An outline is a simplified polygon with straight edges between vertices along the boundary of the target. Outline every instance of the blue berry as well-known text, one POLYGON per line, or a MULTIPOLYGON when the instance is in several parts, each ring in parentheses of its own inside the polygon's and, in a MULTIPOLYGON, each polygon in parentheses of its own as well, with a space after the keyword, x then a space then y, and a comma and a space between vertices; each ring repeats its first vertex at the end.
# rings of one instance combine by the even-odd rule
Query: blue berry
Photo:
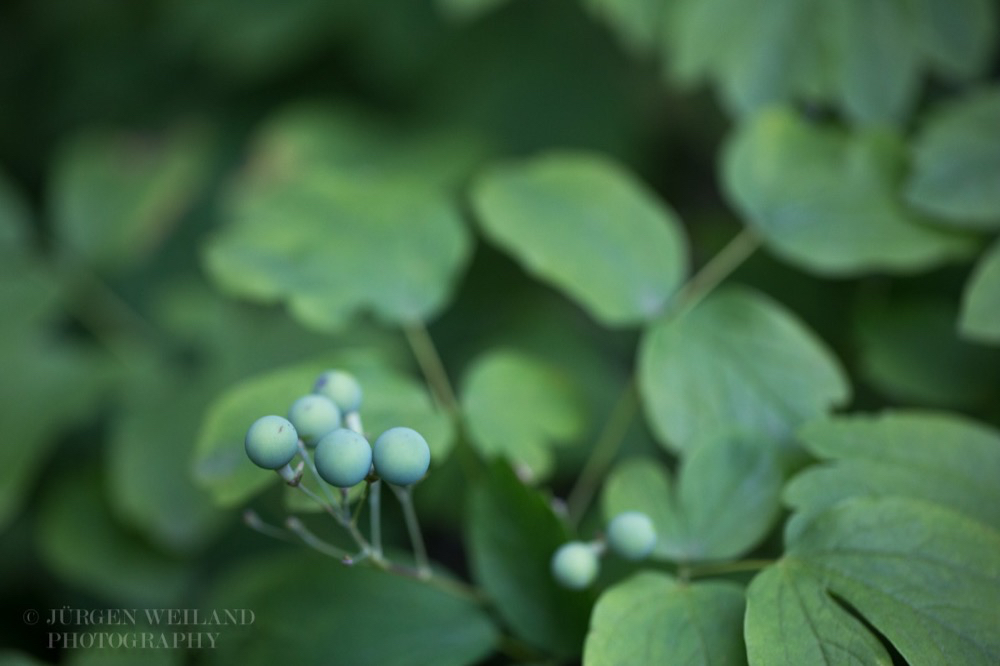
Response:
POLYGON ((377 474, 383 479, 392 484, 403 486, 412 484, 418 481, 426 474, 430 460, 430 449, 425 439, 417 431, 404 427, 396 427, 388 430, 378 437, 374 445, 374 463, 377 474))
POLYGON ((653 550, 657 541, 657 535, 652 520, 644 513, 637 511, 628 511, 618 515, 612 519, 607 530, 607 540, 611 549, 622 557, 631 560, 641 560, 648 556, 653 550))
POLYGON ((323 436, 341 426, 341 412, 335 403, 326 396, 314 394, 310 394, 301 397, 294 402, 289 410, 288 418, 295 427, 299 436, 306 445, 313 446, 323 436))
POLYGON ((362 391, 360 385, 355 377, 349 373, 339 370, 329 370, 320 375, 314 386, 313 392, 328 397, 345 413, 356 411, 360 408, 362 400, 362 391))
POLYGON ((372 448, 364 436, 351 430, 341 428, 333 431, 321 438, 317 443, 314 460, 319 475, 329 484, 343 488, 349 488, 361 482, 369 474, 372 464, 372 448))
POLYGON ((295 428, 291 422, 279 416, 269 415, 257 419, 250 427, 245 438, 245 449, 248 456, 254 464, 266 469, 279 469, 288 464, 294 457, 298 451, 298 435, 295 428))
POLYGON ((551 561, 551 572, 554 577, 562 586, 572 589, 583 589, 592 584, 598 573, 599 567, 598 556, 593 547, 583 542, 573 541, 565 544, 555 551, 551 561))

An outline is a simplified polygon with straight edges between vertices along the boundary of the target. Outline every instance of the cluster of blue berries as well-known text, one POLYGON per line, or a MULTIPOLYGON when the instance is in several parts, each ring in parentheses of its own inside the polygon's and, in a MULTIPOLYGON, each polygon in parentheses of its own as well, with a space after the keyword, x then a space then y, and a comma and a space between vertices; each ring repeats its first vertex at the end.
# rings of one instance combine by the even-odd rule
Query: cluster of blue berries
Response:
POLYGON ((276 470, 293 486, 299 483, 308 448, 313 450, 312 463, 323 480, 337 488, 349 488, 367 480, 381 479, 399 486, 408 486, 417 482, 426 474, 430 460, 430 449, 425 439, 416 431, 406 427, 394 427, 381 434, 372 447, 363 433, 358 413, 362 400, 362 390, 355 376, 340 370, 331 370, 319 375, 312 392, 295 400, 285 417, 270 415, 259 418, 250 427, 245 438, 245 450, 251 461, 262 468, 276 470), (295 471, 289 465, 298 453, 305 459, 295 471))
POLYGON ((554 577, 564 587, 575 589, 582 589, 591 585, 596 578, 599 571, 599 559, 607 547, 623 558, 634 561, 638 561, 648 557, 656 546, 657 536, 652 520, 644 513, 637 511, 628 511, 615 516, 608 525, 605 537, 591 542, 572 541, 565 544, 555 551, 551 561, 551 570, 554 577))

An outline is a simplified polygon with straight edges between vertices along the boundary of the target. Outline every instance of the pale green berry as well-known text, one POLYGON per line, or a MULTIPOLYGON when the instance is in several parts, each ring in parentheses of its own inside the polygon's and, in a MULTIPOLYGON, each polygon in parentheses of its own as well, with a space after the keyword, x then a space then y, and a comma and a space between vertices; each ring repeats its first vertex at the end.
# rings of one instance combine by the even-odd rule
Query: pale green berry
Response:
POLYGON ((245 438, 245 449, 248 456, 254 464, 266 469, 279 469, 288 464, 294 457, 298 451, 298 435, 293 424, 284 418, 274 415, 258 418, 249 428, 245 438))
POLYGON ((341 412, 335 403, 326 396, 315 394, 310 394, 301 397, 294 402, 289 410, 288 418, 295 427, 299 436, 306 445, 314 446, 321 437, 341 426, 341 412))
POLYGON ((403 486, 412 484, 418 481, 426 474, 430 460, 430 449, 425 439, 415 430, 405 427, 397 427, 388 430, 378 437, 374 445, 374 464, 377 474, 383 479, 392 484, 403 486))
POLYGON ((607 533, 607 543, 613 551, 622 557, 631 560, 640 560, 646 558, 653 550, 657 541, 657 534, 652 521, 645 513, 637 511, 627 511, 614 517, 608 526, 607 533))
POLYGON ((599 570, 598 555, 590 544, 575 541, 564 544, 555 552, 551 560, 551 572, 558 583, 565 587, 578 590, 586 588, 594 582, 599 570))
POLYGON ((319 475, 329 484, 343 488, 349 488, 363 481, 370 471, 372 464, 372 448, 363 435, 347 429, 337 429, 322 437, 317 443, 314 460, 319 475))
POLYGON ((350 373, 339 370, 330 370, 321 374, 314 386, 313 392, 327 397, 333 401, 343 413, 357 411, 360 407, 362 400, 362 389, 356 378, 350 373))

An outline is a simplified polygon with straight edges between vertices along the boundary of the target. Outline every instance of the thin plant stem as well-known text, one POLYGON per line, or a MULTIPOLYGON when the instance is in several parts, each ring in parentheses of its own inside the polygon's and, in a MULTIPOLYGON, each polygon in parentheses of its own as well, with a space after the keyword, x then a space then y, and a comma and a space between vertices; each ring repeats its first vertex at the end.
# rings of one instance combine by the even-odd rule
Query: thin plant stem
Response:
POLYGON ((247 509, 243 514, 243 522, 250 528, 268 537, 288 542, 292 541, 288 536, 287 532, 277 527, 267 523, 253 510, 247 509))
POLYGON ((709 294, 727 277, 747 260, 762 245, 759 238, 750 228, 745 228, 735 236, 715 255, 681 288, 674 308, 667 311, 664 316, 668 319, 674 319, 694 308, 697 304, 709 294))
POLYGON ((747 559, 729 562, 709 563, 697 565, 687 565, 682 568, 686 578, 694 578, 717 575, 750 571, 757 571, 773 564, 775 560, 767 559, 747 559))
POLYGON ((286 520, 286 526, 288 530, 297 535, 304 543, 320 553, 348 562, 353 561, 349 553, 324 541, 307 529, 300 519, 296 517, 288 517, 286 520))
POLYGON ((328 486, 319 475, 318 471, 313 459, 310 455, 301 437, 297 442, 300 455, 310 471, 313 478, 321 489, 329 502, 333 506, 340 506, 332 492, 328 486))
POLYGON ((439 405, 453 415, 458 416, 460 409, 457 398, 434 342, 423 323, 419 322, 414 322, 403 325, 403 330, 408 343, 435 398, 439 405))
POLYGON ((406 526, 412 544, 419 577, 424 578, 430 578, 432 574, 427 555, 426 549, 413 503, 411 486, 401 487, 390 485, 402 507, 406 526))
POLYGON ((611 413, 576 482, 568 495, 567 509, 570 523, 577 526, 591 502, 606 472, 619 450, 630 425, 638 409, 638 398, 633 381, 629 380, 611 413))
POLYGON ((370 481, 369 491, 370 532, 373 550, 377 557, 382 557, 381 514, 381 480, 370 481))

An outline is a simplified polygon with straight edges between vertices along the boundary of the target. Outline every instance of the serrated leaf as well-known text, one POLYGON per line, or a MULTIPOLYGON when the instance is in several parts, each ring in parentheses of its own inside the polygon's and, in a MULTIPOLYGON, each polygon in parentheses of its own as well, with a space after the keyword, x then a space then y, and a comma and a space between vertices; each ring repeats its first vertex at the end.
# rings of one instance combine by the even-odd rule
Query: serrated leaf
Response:
POLYGON ((762 436, 778 445, 789 440, 796 427, 846 401, 851 392, 842 369, 820 340, 789 312, 765 296, 745 288, 728 287, 715 292, 688 313, 653 325, 642 339, 639 355, 639 384, 645 412, 660 442, 672 450, 687 451, 736 431, 762 436))
POLYGON ((499 461, 491 466, 485 481, 474 487, 470 498, 466 532, 474 579, 485 589, 500 615, 517 635, 529 643, 561 656, 578 655, 585 634, 590 602, 586 593, 564 589, 555 582, 550 570, 551 558, 556 549, 569 539, 565 529, 540 493, 523 485, 505 463, 499 461))
POLYGON ((411 379, 386 366, 377 356, 355 350, 274 371, 237 384, 214 401, 207 411, 194 453, 195 475, 199 483, 209 490, 219 505, 233 506, 241 503, 267 486, 278 481, 277 474, 255 467, 246 456, 243 443, 247 428, 255 419, 268 414, 284 415, 294 399, 310 392, 319 373, 331 368, 343 368, 358 377, 365 395, 360 412, 366 432, 371 441, 389 427, 408 426, 420 432, 430 444, 432 465, 441 464, 453 446, 451 421, 446 415, 436 411, 427 392, 411 379))
POLYGON ((835 417, 810 423, 800 430, 799 439, 809 451, 828 463, 806 469, 788 484, 784 498, 797 511, 786 533, 793 534, 819 513, 842 500, 854 496, 902 496, 936 503, 1000 530, 1000 506, 997 502, 997 480, 1000 476, 1000 433, 968 419, 947 413, 912 411, 896 411, 873 416, 859 415, 835 417))
POLYGON ((941 72, 950 78, 969 79, 981 72, 988 64, 990 55, 995 49, 996 22, 997 18, 996 5, 992 0, 917 0, 914 6, 918 13, 918 42, 930 62, 941 72))
POLYGON ((115 269, 136 265, 160 244, 202 188, 210 169, 212 156, 205 128, 188 126, 177 128, 160 136, 116 131, 93 131, 77 135, 62 148, 56 159, 50 196, 53 218, 60 235, 60 240, 90 263, 100 268, 115 269))
POLYGON ((283 301, 303 324, 322 330, 339 329, 358 312, 370 310, 387 322, 397 324, 427 320, 443 307, 471 249, 469 235, 452 201, 434 188, 410 181, 371 179, 346 175, 339 170, 315 168, 267 188, 247 180, 232 192, 228 202, 229 224, 208 242, 205 258, 209 271, 220 286, 232 294, 266 302, 283 301))
POLYGON ((729 141, 724 153, 723 174, 728 197, 774 252, 803 269, 823 275, 850 276, 874 271, 909 272, 924 270, 967 255, 974 248, 971 239, 927 226, 922 218, 903 207, 896 197, 905 160, 904 146, 898 136, 885 130, 869 130, 852 133, 810 124, 787 110, 773 109, 745 122, 729 141))
POLYGON ((879 641, 855 618, 830 597, 820 581, 810 574, 804 566, 795 560, 781 560, 757 575, 748 587, 745 623, 745 638, 750 666, 771 666, 811 664, 824 664, 828 666, 890 666, 892 661, 879 641))
POLYGON ((206 607, 251 609, 255 615, 252 623, 227 627, 215 650, 207 650, 201 655, 211 664, 241 664, 249 666, 283 663, 378 664, 382 666, 461 666, 480 661, 490 653, 497 639, 497 630, 481 607, 467 598, 449 593, 433 585, 366 567, 344 567, 336 561, 313 554, 296 553, 255 559, 228 573, 212 590, 206 607))
POLYGON ((767 444, 746 439, 728 438, 699 447, 688 453, 680 465, 675 492, 666 470, 652 460, 638 458, 624 461, 611 473, 605 483, 602 509, 607 522, 623 511, 638 510, 650 516, 656 526, 658 538, 654 553, 661 558, 682 562, 731 559, 747 551, 765 536, 774 524, 780 509, 780 495, 783 479, 779 463, 767 444))
POLYGON ((552 447, 570 443, 584 432, 587 422, 582 397, 566 376, 554 367, 529 355, 509 350, 494 350, 474 360, 463 382, 461 401, 465 421, 472 444, 487 459, 502 455, 520 471, 535 479, 544 478, 551 472, 553 462, 552 447))
POLYGON ((101 597, 115 602, 147 604, 167 608, 177 602, 189 581, 189 572, 182 561, 171 558, 139 541, 114 521, 102 495, 101 479, 93 470, 84 468, 47 483, 48 491, 42 501, 36 526, 39 552, 47 565, 62 578, 101 597))
POLYGON ((980 259, 964 288, 959 326, 960 332, 967 338, 990 343, 1000 343, 1000 242, 996 242, 980 259))
POLYGON ((665 573, 642 572, 605 591, 596 604, 585 644, 583 662, 585 666, 606 666, 622 664, 649 666, 668 664, 736 666, 747 662, 741 631, 744 609, 744 593, 740 586, 729 582, 680 583, 665 573))
POLYGON ((928 119, 915 139, 913 169, 904 189, 907 201, 923 211, 940 217, 941 221, 960 227, 996 229, 1000 226, 1000 86, 977 90, 938 108, 928 119))
POLYGON ((830 593, 842 599, 893 644, 908 662, 928 666, 961 664, 988 666, 1000 662, 1000 634, 995 630, 1000 620, 1000 532, 939 506, 904 498, 853 498, 837 504, 819 516, 792 541, 786 557, 799 561, 830 593))
POLYGON ((531 274, 555 286, 581 304, 591 315, 608 326, 624 326, 648 320, 660 313, 687 273, 686 240, 676 214, 620 165, 595 153, 551 153, 525 161, 492 167, 473 184, 472 199, 480 227, 496 243, 512 254, 531 274))

